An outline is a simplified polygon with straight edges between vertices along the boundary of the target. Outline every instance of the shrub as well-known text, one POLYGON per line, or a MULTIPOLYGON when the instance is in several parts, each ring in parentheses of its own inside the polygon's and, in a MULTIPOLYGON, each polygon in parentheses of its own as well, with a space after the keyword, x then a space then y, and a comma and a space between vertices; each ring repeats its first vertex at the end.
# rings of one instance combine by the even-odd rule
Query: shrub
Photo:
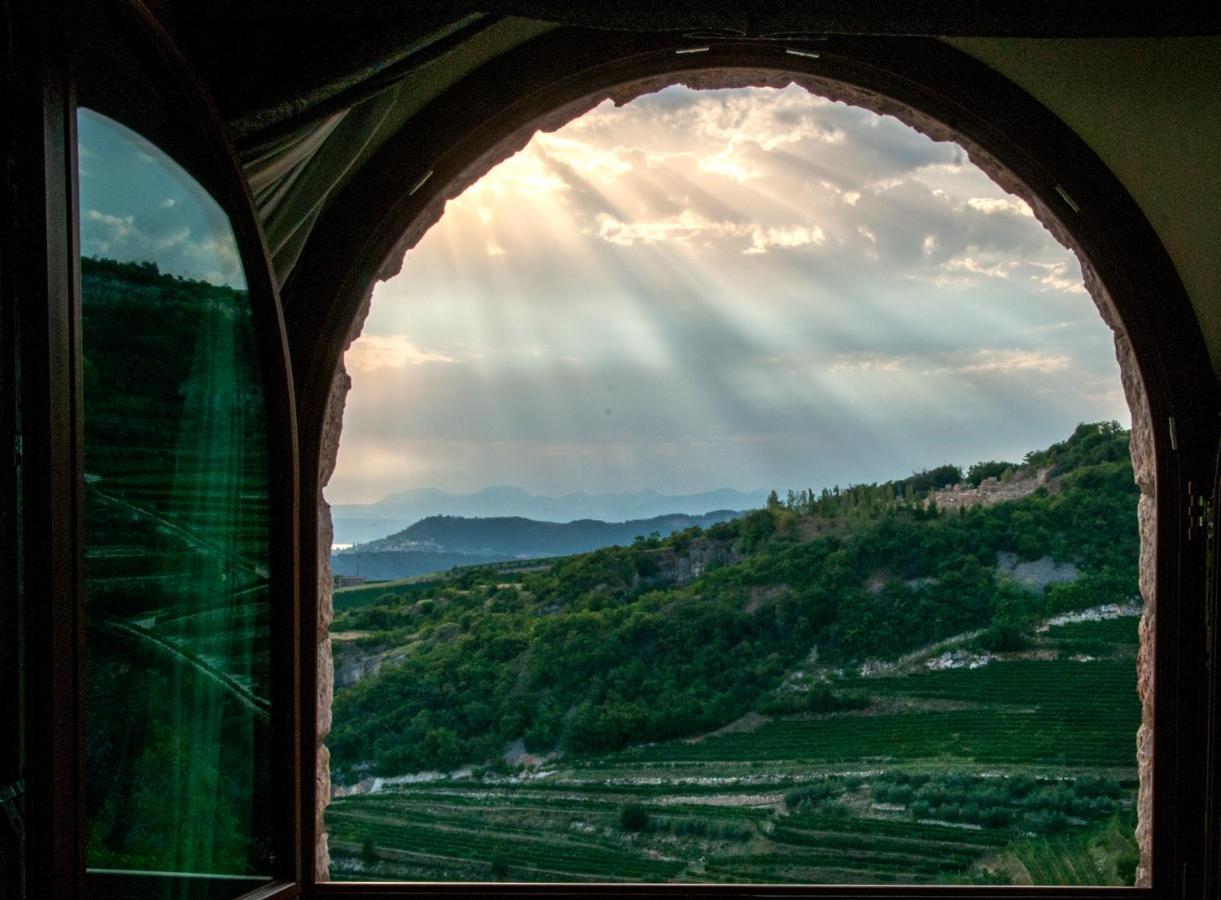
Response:
POLYGON ((873 796, 875 801, 880 803, 905 805, 911 801, 914 795, 914 789, 911 785, 903 784, 888 785, 884 784, 876 784, 873 789, 873 796))
POLYGON ((502 880, 507 877, 509 866, 507 859, 500 854, 496 854, 492 858, 490 862, 491 873, 494 880, 502 880))
POLYGON ((817 805, 816 810, 817 814, 831 818, 846 818, 850 816, 851 812, 848 807, 837 800, 833 799, 829 799, 823 801, 817 805))
POLYGON ((992 807, 983 811, 981 817, 981 824, 990 829, 996 829, 1008 827, 1012 823, 1013 817, 1010 811, 1002 807, 992 807))
POLYGON ((644 832, 649 826, 649 815, 646 809, 638 804, 629 804, 621 808, 619 818, 619 826, 622 831, 631 832, 644 832))
POLYGON ((980 649, 990 652, 1012 652, 1027 649, 1030 645, 1030 639, 1025 629, 1013 622, 995 622, 982 632, 975 643, 980 649))
POLYGON ((980 462, 970 466, 965 479, 977 488, 986 478, 993 477, 1002 478, 1007 470, 1011 472, 1018 464, 994 461, 980 462))
POLYGON ((830 778, 821 780, 786 793, 784 799, 786 807, 791 810, 804 805, 814 805, 833 797, 837 796, 843 792, 843 787, 839 780, 830 778))

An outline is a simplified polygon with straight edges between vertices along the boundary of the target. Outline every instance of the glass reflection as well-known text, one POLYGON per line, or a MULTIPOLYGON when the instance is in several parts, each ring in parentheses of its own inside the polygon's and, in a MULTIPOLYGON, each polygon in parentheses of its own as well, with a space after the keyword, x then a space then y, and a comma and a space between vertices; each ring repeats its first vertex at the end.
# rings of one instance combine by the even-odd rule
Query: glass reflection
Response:
POLYGON ((224 212, 196 181, 149 141, 104 116, 82 108, 79 113, 87 632, 88 863, 91 870, 246 875, 270 871, 268 727, 268 501, 264 398, 249 301, 233 234, 224 212))

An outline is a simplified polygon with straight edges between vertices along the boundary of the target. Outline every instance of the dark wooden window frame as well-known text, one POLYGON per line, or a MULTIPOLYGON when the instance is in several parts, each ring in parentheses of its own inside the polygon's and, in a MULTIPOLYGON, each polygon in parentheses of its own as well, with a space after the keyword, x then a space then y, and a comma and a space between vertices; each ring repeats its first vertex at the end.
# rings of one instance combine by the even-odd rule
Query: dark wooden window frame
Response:
POLYGON ((25 128, 6 156, 19 169, 8 185, 19 199, 6 235, 5 256, 22 264, 3 271, 4 300, 14 302, 22 327, 17 355, 21 373, 23 584, 18 600, 24 668, 22 757, 26 786, 25 889, 29 897, 233 896, 235 887, 252 898, 297 896, 302 882, 298 672, 297 525, 298 480, 295 405, 283 317, 265 243, 238 159, 217 109, 165 30, 140 0, 44 0, 43 4, 4 3, 12 47, 21 47, 5 80, 25 128), (84 643, 81 424, 80 280, 76 198, 76 117, 79 94, 88 96, 88 106, 151 138, 203 185, 228 215, 243 264, 263 370, 267 418, 270 509, 271 764, 275 842, 271 883, 131 874, 86 877, 85 760, 83 727, 84 643), (153 86, 143 104, 123 95, 123 83, 133 77, 153 86))
MULTIPOLYGON (((813 74, 860 88, 926 114, 984 149, 1048 206, 1067 227, 1107 288, 1135 350, 1153 424, 1157 482, 1157 622, 1153 889, 878 887, 782 887, 655 885, 606 886, 343 883, 306 881, 307 892, 329 898, 380 896, 433 897, 465 895, 550 896, 581 893, 599 896, 1023 897, 1203 897, 1216 876, 1215 836, 1206 836, 1205 784, 1215 785, 1217 760, 1205 751, 1218 725, 1206 702, 1215 693, 1216 673, 1206 669, 1205 577, 1203 539, 1187 540, 1188 484, 1210 484, 1216 439, 1216 393, 1201 333, 1177 272, 1148 221, 1123 186, 1076 133, 1013 83, 941 41, 919 38, 833 38, 792 42, 692 40, 673 35, 606 33, 565 27, 493 61, 442 95, 397 133, 329 203, 283 292, 297 388, 302 474, 302 697, 317 697, 317 595, 318 474, 334 377, 350 332, 375 283, 439 216, 444 202, 539 121, 557 125, 555 113, 631 83, 727 69, 813 74), (787 53, 794 46, 817 57, 787 53)), ((301 739, 305 772, 316 766, 316 722, 313 704, 305 705, 301 739)), ((306 814, 303 834, 307 854, 315 847, 314 816, 306 814)), ((316 809, 310 780, 302 808, 316 809)))

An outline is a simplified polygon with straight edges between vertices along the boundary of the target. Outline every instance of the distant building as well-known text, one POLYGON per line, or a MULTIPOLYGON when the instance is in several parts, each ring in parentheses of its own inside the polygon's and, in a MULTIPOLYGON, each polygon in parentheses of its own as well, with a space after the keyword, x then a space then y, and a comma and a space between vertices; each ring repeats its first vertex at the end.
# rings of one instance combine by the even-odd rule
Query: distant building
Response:
POLYGON ((1007 482, 994 477, 985 478, 977 488, 966 481, 930 492, 923 503, 927 510, 934 502, 942 512, 981 506, 989 506, 1022 498, 1033 493, 1040 487, 1050 487, 1050 468, 1043 468, 1034 473, 1024 472, 1015 473, 1007 482))

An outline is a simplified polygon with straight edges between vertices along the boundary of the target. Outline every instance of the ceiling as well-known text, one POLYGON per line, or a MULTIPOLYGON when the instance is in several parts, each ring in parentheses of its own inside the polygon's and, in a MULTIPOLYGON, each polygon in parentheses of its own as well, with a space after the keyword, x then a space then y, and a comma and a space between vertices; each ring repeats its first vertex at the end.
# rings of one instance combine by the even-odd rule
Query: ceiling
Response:
POLYGON ((209 3, 161 0, 158 11, 208 85, 241 150, 281 281, 286 278, 325 203, 393 132, 403 129, 428 102, 490 61, 560 26, 627 31, 674 32, 677 38, 775 40, 801 35, 856 34, 940 37, 1014 81, 1072 127, 1124 183, 1158 232, 1188 289, 1216 371, 1221 373, 1221 256, 1216 249, 1221 227, 1221 115, 1221 3, 1149 2, 1116 5, 1109 2, 966 3, 961 0, 826 0, 815 5, 799 0, 741 3, 713 0, 565 3, 554 0, 483 0, 478 5, 438 0, 213 0, 209 3))

